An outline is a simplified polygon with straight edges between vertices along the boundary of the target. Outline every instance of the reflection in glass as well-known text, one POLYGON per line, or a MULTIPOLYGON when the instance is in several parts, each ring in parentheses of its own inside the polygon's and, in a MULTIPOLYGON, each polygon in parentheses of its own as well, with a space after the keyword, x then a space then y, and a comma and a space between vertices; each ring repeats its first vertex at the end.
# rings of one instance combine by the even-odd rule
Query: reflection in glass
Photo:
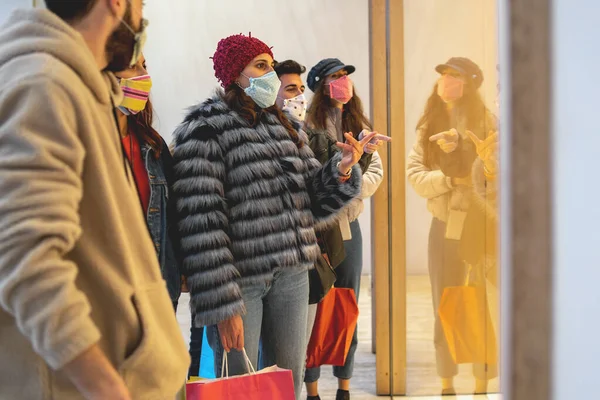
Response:
POLYGON ((484 80, 484 74, 476 63, 466 57, 453 57, 434 68, 439 75, 417 124, 417 136, 408 157, 407 170, 408 181, 418 195, 426 200, 431 219, 427 244, 428 268, 434 322, 435 370, 441 381, 441 393, 445 395, 463 391, 473 392, 473 387, 455 387, 455 378, 459 373, 458 364, 472 364, 471 376, 475 378, 474 392, 487 393, 489 381, 498 375, 496 340, 488 303, 487 284, 496 285, 496 237, 497 223, 495 203, 498 141, 496 118, 486 106, 479 90, 484 80))

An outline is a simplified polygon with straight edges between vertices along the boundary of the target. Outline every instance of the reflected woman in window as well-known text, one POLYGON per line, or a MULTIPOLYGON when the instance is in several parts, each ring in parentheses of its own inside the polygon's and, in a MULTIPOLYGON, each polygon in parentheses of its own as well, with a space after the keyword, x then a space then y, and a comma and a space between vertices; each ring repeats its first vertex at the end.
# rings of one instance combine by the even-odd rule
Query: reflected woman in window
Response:
MULTIPOLYGON (((307 115, 306 125, 308 129, 327 132, 330 140, 339 141, 348 132, 358 139, 371 130, 371 125, 364 112, 361 100, 355 91, 353 83, 349 75, 356 71, 353 65, 346 65, 338 59, 329 58, 321 61, 310 70, 307 79, 307 85, 314 93, 307 115)), ((353 289, 358 300, 363 265, 362 258, 363 241, 358 218, 364 210, 363 200, 373 196, 383 179, 383 166, 377 150, 389 138, 379 134, 364 148, 366 155, 361 160, 363 183, 360 196, 342 211, 339 223, 344 243, 346 258, 335 270, 337 276, 335 287, 353 289)), ((349 389, 354 367, 354 357, 358 343, 358 330, 356 328, 345 365, 333 368, 333 374, 338 380, 339 388, 336 399, 341 400, 350 399, 349 389)), ((306 369, 305 380, 309 400, 318 399, 318 381, 320 377, 320 368, 306 369)), ((314 320, 313 314, 310 319, 314 320)))
MULTIPOLYGON (((409 182, 418 194, 427 200, 427 206, 433 217, 429 234, 429 273, 432 291, 435 320, 435 342, 437 371, 442 380, 442 394, 455 394, 453 378, 459 372, 450 353, 437 310, 445 287, 463 286, 468 272, 467 265, 485 265, 485 260, 491 255, 495 258, 496 251, 488 245, 496 241, 485 233, 495 233, 495 225, 486 224, 486 217, 478 207, 473 191, 472 179, 473 165, 477 158, 477 150, 473 138, 484 140, 496 131, 496 120, 485 105, 478 91, 483 81, 482 70, 468 58, 452 58, 447 63, 436 66, 436 70, 440 75, 417 126, 417 139, 408 158, 407 174, 409 182)), ((497 376, 497 365, 473 365, 476 384, 475 393, 486 393, 488 380, 497 376)))

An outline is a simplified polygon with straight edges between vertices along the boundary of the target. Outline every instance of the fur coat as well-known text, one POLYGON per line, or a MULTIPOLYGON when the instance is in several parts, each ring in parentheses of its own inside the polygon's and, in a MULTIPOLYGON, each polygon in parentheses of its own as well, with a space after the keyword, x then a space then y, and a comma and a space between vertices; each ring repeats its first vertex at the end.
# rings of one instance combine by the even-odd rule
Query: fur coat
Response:
POLYGON ((183 265, 182 270, 187 279, 196 326, 210 325, 246 312, 240 289, 260 282, 271 281, 276 270, 280 268, 311 269, 320 251, 315 237, 315 225, 334 222, 338 212, 361 192, 361 171, 356 165, 349 181, 340 184, 337 165, 341 159, 341 154, 333 158, 323 166, 316 160, 308 145, 298 148, 275 115, 260 110, 259 122, 254 126, 228 107, 222 98, 223 92, 218 92, 215 96, 192 108, 174 134, 175 183, 174 187, 180 218, 179 228, 182 238, 183 265))

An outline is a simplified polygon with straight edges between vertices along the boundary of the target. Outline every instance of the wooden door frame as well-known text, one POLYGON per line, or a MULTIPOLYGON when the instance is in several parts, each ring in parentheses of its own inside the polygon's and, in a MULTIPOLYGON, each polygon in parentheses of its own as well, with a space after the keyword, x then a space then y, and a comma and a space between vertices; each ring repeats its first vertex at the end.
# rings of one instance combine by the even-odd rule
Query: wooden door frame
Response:
POLYGON ((371 116, 375 130, 393 137, 394 145, 382 149, 380 153, 385 171, 385 177, 380 187, 373 198, 373 242, 378 245, 374 251, 374 296, 375 319, 374 335, 376 343, 376 386, 378 395, 404 395, 406 391, 406 283, 405 177, 405 153, 404 63, 403 0, 369 0, 370 20, 371 98, 371 116))

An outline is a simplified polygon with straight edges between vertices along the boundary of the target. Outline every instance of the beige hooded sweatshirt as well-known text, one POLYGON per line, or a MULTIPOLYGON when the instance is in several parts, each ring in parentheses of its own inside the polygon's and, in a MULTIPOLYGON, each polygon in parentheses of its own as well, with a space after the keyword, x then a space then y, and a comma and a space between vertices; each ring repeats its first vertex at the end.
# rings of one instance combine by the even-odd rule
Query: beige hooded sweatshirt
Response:
POLYGON ((113 75, 100 73, 93 56, 80 34, 46 9, 14 12, 0 32, 0 399, 77 399, 82 397, 59 369, 97 343, 124 379, 134 399, 173 399, 185 380, 189 358, 159 267, 128 165, 124 160, 113 112, 122 95, 113 75))

